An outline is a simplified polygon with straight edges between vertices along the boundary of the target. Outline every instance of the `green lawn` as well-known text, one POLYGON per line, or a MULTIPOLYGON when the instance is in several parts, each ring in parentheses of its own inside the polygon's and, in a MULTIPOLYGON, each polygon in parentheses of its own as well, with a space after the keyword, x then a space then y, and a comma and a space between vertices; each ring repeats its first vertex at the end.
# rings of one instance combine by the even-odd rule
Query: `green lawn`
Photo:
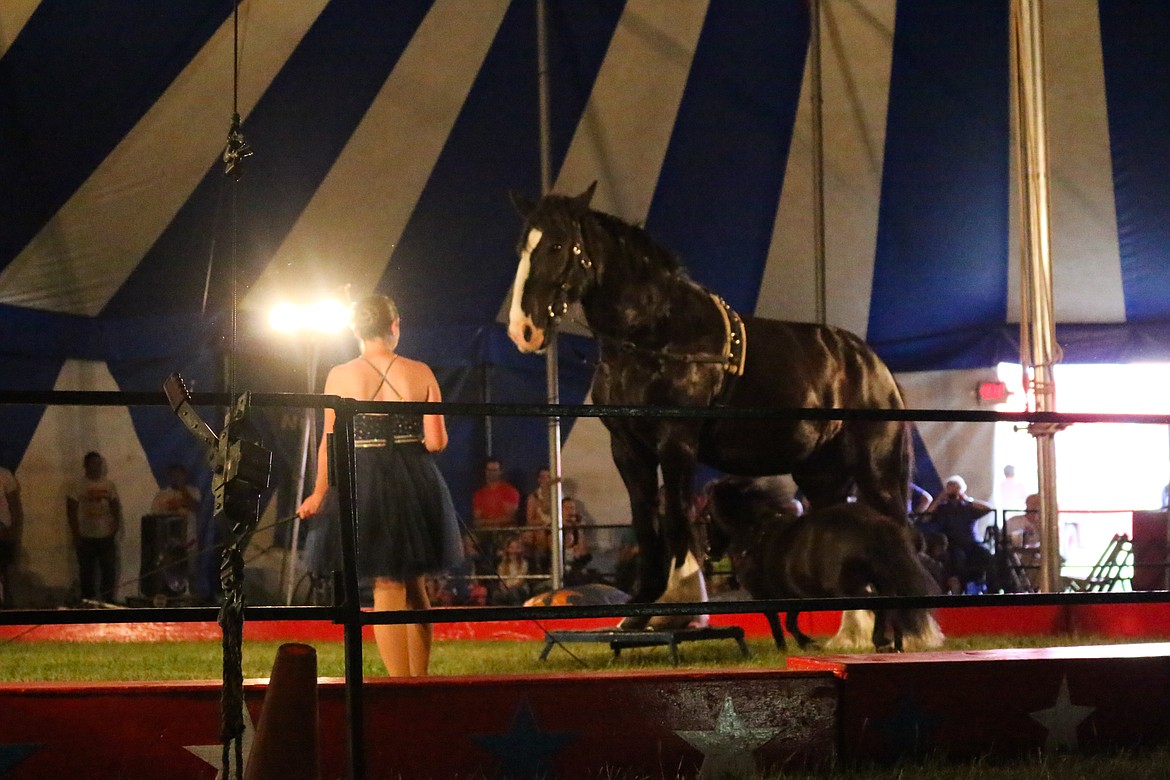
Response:
MULTIPOLYGON (((10 641, 0 645, 0 682, 35 681, 125 681, 221 679, 221 659, 219 642, 159 642, 155 643, 10 641)), ((572 644, 554 648, 546 662, 538 661, 543 641, 460 640, 435 642, 430 670, 437 675, 558 673, 673 668, 666 647, 625 650, 616 660, 604 644, 572 644)), ((750 657, 744 660, 730 639, 680 645, 681 668, 782 668, 785 656, 777 651, 769 638, 749 639, 750 657)), ((947 640, 946 650, 962 650, 1108 643, 1117 641, 1100 637, 1067 635, 1055 637, 965 637, 947 640)), ((242 664, 245 677, 268 677, 280 642, 245 642, 242 664)), ((316 646, 320 676, 344 676, 344 663, 341 642, 318 642, 316 646)), ((369 678, 385 674, 373 642, 364 644, 364 674, 369 678)), ((818 654, 815 649, 800 654, 818 654)))

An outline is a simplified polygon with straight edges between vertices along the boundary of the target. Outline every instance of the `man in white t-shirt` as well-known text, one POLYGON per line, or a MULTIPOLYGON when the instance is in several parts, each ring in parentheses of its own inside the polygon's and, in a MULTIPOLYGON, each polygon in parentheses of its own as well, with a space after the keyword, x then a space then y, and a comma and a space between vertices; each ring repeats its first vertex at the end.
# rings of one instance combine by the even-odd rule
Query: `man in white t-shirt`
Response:
POLYGON ((88 452, 83 460, 85 475, 70 484, 66 502, 67 516, 79 565, 81 597, 85 599, 98 598, 107 603, 113 602, 116 583, 117 556, 116 535, 121 528, 122 512, 116 486, 106 476, 106 464, 99 452, 88 452), (100 586, 95 588, 95 575, 100 579, 100 586))
POLYGON ((9 582, 9 568, 15 561, 19 548, 23 526, 23 512, 18 481, 12 472, 5 468, 0 467, 0 608, 7 608, 12 606, 9 582))

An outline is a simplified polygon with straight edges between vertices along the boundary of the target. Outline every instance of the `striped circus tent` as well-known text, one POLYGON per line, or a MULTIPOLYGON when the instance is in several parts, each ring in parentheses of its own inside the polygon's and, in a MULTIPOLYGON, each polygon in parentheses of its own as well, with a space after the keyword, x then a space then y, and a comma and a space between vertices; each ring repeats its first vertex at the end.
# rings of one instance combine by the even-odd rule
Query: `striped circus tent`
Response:
MULTIPOLYGON (((180 369, 197 390, 244 389, 301 393, 308 383, 303 348, 268 332, 263 314, 274 301, 349 289, 391 294, 403 311, 403 351, 435 366, 448 401, 543 402, 544 361, 515 353, 498 319, 514 272, 518 226, 507 191, 538 194, 540 164, 535 0, 242 0, 237 35, 230 3, 6 0, 0 14, 0 390, 156 390, 167 373, 180 369), (253 151, 238 182, 224 175, 221 157, 233 104, 253 151)), ((898 373, 914 408, 972 408, 974 384, 1018 356, 1019 262, 1007 0, 822 0, 824 270, 826 320, 862 334, 898 373)), ((644 226, 740 312, 811 321, 817 312, 808 5, 802 0, 547 0, 550 100, 548 144, 556 190, 573 194, 598 180, 595 206, 644 226)), ((1170 9, 1160 0, 1064 0, 1045 5, 1055 298, 1059 339, 1067 362, 1170 360, 1170 226, 1170 9)), ((61 492, 89 448, 105 451, 131 517, 142 512, 169 462, 201 463, 199 454, 166 409, 87 410, 0 406, 2 460, 25 484, 30 564, 53 587, 66 583, 61 492)), ((453 443, 441 464, 465 507, 487 450, 502 456, 518 482, 545 459, 543 419, 452 419, 453 443)), ((595 420, 566 427, 565 468, 595 520, 625 520, 603 433, 595 420)), ((967 472, 975 492, 990 494, 990 433, 923 423, 920 459, 928 485, 939 468, 967 472)), ((593 350, 587 337, 567 335, 561 353, 562 400, 585 400, 593 350)), ((291 485, 298 417, 265 417, 278 455, 276 481, 291 485)), ((351 342, 321 343, 321 365, 353 355, 351 342)), ((123 566, 136 567, 134 539, 124 545, 123 566)))

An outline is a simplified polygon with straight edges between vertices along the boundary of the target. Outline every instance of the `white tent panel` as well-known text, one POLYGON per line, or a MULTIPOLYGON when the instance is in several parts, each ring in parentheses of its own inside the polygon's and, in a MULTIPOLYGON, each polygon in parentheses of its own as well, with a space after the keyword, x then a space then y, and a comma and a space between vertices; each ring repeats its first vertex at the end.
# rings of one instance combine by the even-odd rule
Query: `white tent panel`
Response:
POLYGON ((357 296, 376 288, 437 161, 506 11, 509 0, 477 0, 473 2, 438 2, 429 12, 324 181, 245 300, 246 306, 264 308, 306 286, 328 291, 349 283, 357 296), (371 182, 392 180, 395 186, 371 186, 371 182))
MULTIPOLYGON (((49 406, 45 412, 16 474, 21 483, 25 517, 23 547, 26 560, 20 565, 20 577, 33 586, 33 592, 63 594, 75 589, 78 571, 66 515, 67 484, 83 474, 82 461, 88 451, 99 451, 106 460, 109 478, 116 484, 123 509, 123 527, 118 536, 119 558, 118 597, 137 595, 141 553, 141 516, 148 513, 157 488, 146 455, 136 435, 126 407, 89 407, 49 406)), ((120 390, 104 362, 72 360, 66 362, 53 389, 57 391, 115 391, 120 390)))

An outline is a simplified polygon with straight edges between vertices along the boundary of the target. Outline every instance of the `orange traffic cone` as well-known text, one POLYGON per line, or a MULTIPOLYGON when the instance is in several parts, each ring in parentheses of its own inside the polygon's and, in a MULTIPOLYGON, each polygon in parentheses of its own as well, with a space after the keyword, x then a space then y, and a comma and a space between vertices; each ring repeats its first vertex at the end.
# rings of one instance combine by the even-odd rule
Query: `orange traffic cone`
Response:
POLYGON ((261 715, 245 770, 245 780, 315 780, 319 778, 317 660, 314 648, 306 644, 286 643, 279 647, 262 707, 261 715))

